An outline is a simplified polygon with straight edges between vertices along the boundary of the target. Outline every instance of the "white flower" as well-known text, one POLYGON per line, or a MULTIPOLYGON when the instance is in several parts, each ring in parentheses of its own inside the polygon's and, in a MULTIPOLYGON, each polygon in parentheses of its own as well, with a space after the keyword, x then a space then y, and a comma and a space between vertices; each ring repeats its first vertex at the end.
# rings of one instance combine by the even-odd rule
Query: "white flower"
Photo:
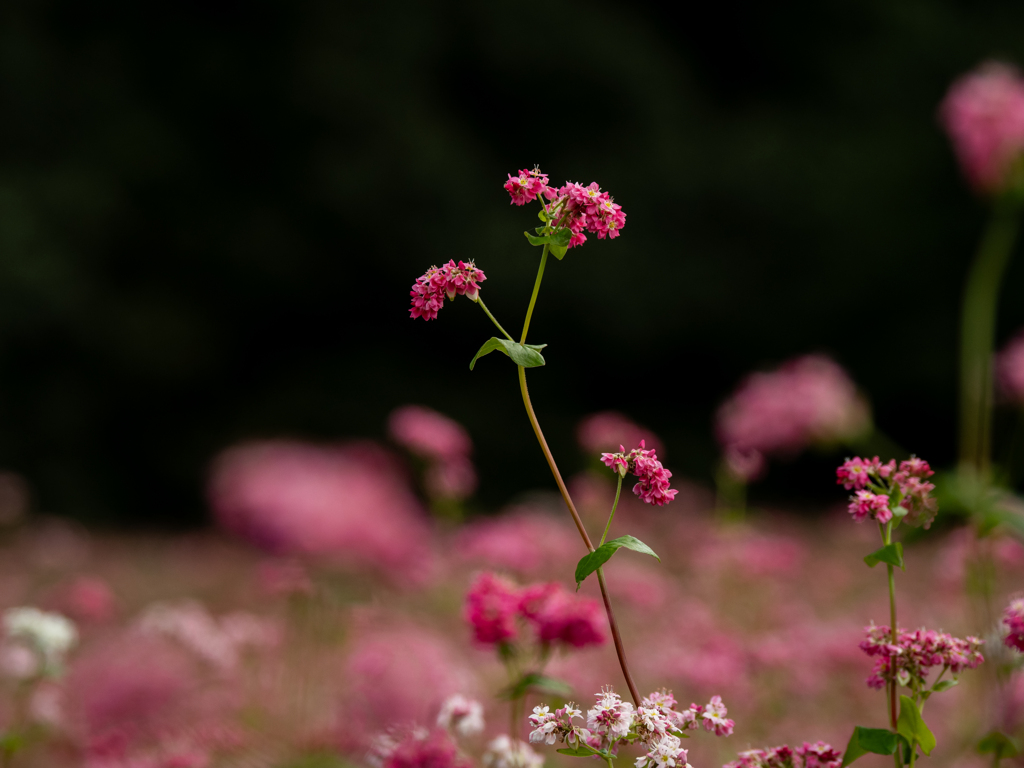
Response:
POLYGON ((665 735, 651 745, 650 751, 644 756, 636 759, 635 768, 644 768, 650 763, 659 768, 691 768, 687 762, 687 750, 681 749, 681 740, 677 737, 670 735, 665 735))
POLYGON ((544 762, 544 758, 536 753, 526 744, 518 740, 514 741, 507 735, 500 735, 489 743, 487 752, 483 756, 482 761, 485 768, 541 768, 544 762))
POLYGON ((461 737, 469 737, 480 733, 484 730, 483 707, 479 702, 465 697, 459 694, 455 694, 447 699, 442 706, 437 719, 438 726, 454 732, 461 737))
POLYGON ((52 673, 59 671, 65 654, 74 646, 78 639, 77 630, 73 622, 60 614, 45 612, 33 607, 19 607, 8 609, 4 614, 3 620, 7 638, 17 643, 24 643, 40 656, 45 671, 52 673))
POLYGON ((609 689, 602 690, 598 695, 598 704, 587 712, 587 725, 590 730, 614 740, 626 736, 634 718, 634 711, 631 703, 621 701, 620 696, 609 689))

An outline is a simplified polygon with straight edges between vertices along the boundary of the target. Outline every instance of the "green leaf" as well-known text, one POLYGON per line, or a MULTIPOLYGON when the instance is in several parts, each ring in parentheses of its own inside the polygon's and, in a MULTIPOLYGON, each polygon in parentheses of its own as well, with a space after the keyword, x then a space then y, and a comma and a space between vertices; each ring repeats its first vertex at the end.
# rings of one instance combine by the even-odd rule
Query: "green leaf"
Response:
POLYGON ((573 691, 572 687, 564 681, 554 678, 548 677, 536 672, 530 672, 525 674, 514 683, 502 690, 498 695, 501 699, 512 700, 517 700, 530 691, 549 694, 555 696, 566 697, 571 695, 573 691))
POLYGON ((556 750, 558 753, 571 756, 588 757, 595 755, 595 751, 584 747, 580 747, 578 748, 562 748, 556 750))
POLYGON ((869 567, 873 567, 880 562, 884 562, 905 570, 903 558, 903 549, 901 543, 897 542, 885 546, 865 557, 864 561, 869 567))
POLYGON ((914 701, 905 695, 900 695, 901 704, 899 717, 897 723, 897 730, 912 746, 915 742, 920 745, 925 755, 930 755, 936 744, 935 737, 924 721, 918 708, 914 701))
POLYGON ((538 212, 538 217, 541 221, 546 222, 549 220, 547 215, 544 210, 542 210, 538 212))
POLYGON ((898 735, 886 729, 875 729, 856 726, 848 743, 842 762, 842 768, 844 768, 865 754, 870 753, 885 755, 894 754, 898 744, 898 735))
POLYGON ((572 237, 572 231, 566 227, 558 230, 551 236, 550 242, 552 246, 567 247, 572 237))
POLYGON ((984 737, 977 745, 977 750, 980 754, 991 753, 995 755, 997 760, 1015 757, 1020 753, 1020 744, 1018 740, 998 730, 994 730, 984 737))
POLYGON ((478 359, 496 350, 500 351, 508 356, 518 365, 529 368, 542 366, 546 364, 544 359, 538 350, 547 346, 546 344, 536 345, 522 345, 508 340, 491 337, 480 348, 470 363, 470 370, 473 370, 478 359))
POLYGON ((931 692, 938 693, 950 689, 958 684, 958 679, 948 679, 939 682, 934 685, 931 692))
POLYGON ((557 259, 562 260, 566 254, 567 248, 566 246, 551 244, 549 247, 549 252, 557 258, 557 259))
POLYGON ((634 537, 627 535, 606 542, 594 551, 585 556, 578 562, 575 573, 575 577, 577 584, 577 590, 586 577, 595 571, 611 558, 618 549, 624 547, 628 549, 653 556, 660 561, 660 559, 652 549, 634 537))
MULTIPOLYGON (((549 243, 552 241, 553 235, 532 235, 525 231, 524 234, 532 246, 541 246, 549 243)), ((542 230, 544 228, 537 228, 538 230, 542 230)))
POLYGON ((562 256, 556 255, 560 260, 564 255, 564 250, 567 246, 572 236, 572 232, 567 228, 562 228, 551 234, 545 235, 540 234, 546 227, 539 227, 534 229, 539 235, 532 235, 528 232, 524 232, 525 236, 532 245, 536 246, 549 245, 549 251, 556 247, 562 249, 562 256))

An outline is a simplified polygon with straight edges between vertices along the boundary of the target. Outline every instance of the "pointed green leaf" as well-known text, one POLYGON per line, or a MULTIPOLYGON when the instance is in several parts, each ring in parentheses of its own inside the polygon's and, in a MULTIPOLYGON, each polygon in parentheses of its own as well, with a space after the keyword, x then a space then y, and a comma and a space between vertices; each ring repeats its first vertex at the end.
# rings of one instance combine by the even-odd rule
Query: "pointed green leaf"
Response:
POLYGON ((989 753, 993 753, 997 760, 1015 757, 1020 753, 1020 744, 1018 740, 998 730, 994 730, 984 737, 977 745, 977 751, 982 754, 989 753))
POLYGON ((935 737, 924 721, 915 702, 905 695, 900 695, 901 704, 899 717, 897 723, 897 730, 912 746, 915 742, 919 744, 924 754, 929 756, 936 744, 935 737))
POLYGON ((865 557, 864 561, 869 567, 873 567, 880 562, 887 563, 905 570, 903 558, 903 549, 901 543, 897 542, 885 546, 865 557))
POLYGON ((578 562, 575 573, 575 577, 577 584, 577 590, 586 577, 595 571, 611 558, 618 549, 624 547, 628 549, 652 556, 660 561, 660 559, 652 549, 635 537, 627 535, 608 541, 584 557, 578 562))
MULTIPOLYGON (((528 232, 524 232, 525 237, 527 238, 531 245, 540 246, 550 243, 552 240, 553 235, 532 235, 528 232)), ((540 230, 544 228, 536 228, 540 230)))
POLYGON ((948 679, 936 683, 931 690, 935 693, 944 691, 957 685, 959 681, 956 679, 948 679))
POLYGON ((567 228, 563 228, 556 231, 551 237, 550 242, 552 246, 567 247, 572 237, 572 231, 567 228))
POLYGON ((498 693, 499 698, 510 700, 517 700, 530 691, 563 697, 572 696, 573 688, 564 681, 546 676, 536 672, 530 672, 525 674, 512 684, 498 693))
POLYGON ((545 365, 545 360, 538 350, 547 346, 546 344, 536 345, 522 345, 508 340, 491 337, 478 351, 470 363, 470 370, 473 370, 478 359, 496 350, 500 351, 507 355, 518 365, 525 367, 537 367, 545 365))
POLYGON ((842 768, 844 768, 865 754, 870 753, 885 755, 893 754, 898 744, 898 738, 896 734, 886 729, 879 729, 865 728, 856 726, 848 743, 842 762, 842 768))
POLYGON ((471 361, 469 367, 472 371, 477 360, 493 351, 498 350, 507 355, 508 353, 501 340, 495 337, 491 337, 480 348, 471 361))
POLYGON ((542 210, 538 212, 538 217, 541 221, 546 222, 549 220, 547 215, 544 210, 542 210))
POLYGON ((557 258, 557 259, 562 260, 566 254, 567 248, 566 246, 551 244, 549 247, 549 252, 557 258))

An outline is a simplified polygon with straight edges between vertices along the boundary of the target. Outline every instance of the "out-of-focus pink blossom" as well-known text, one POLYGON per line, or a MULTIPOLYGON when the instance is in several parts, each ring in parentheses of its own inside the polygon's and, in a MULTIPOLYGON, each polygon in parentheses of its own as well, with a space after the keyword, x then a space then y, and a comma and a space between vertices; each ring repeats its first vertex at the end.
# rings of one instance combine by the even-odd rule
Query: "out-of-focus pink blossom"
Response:
POLYGON ((108 621, 113 618, 116 611, 116 600, 112 590, 107 582, 97 577, 83 577, 76 578, 57 598, 58 608, 64 613, 77 621, 97 623, 108 621))
POLYGON ((477 487, 477 476, 473 463, 466 457, 457 457, 436 462, 427 469, 425 479, 426 492, 433 498, 460 499, 466 499, 473 494, 477 487))
POLYGON ((867 655, 876 657, 876 663, 871 675, 866 681, 870 688, 882 689, 897 676, 902 684, 909 685, 912 680, 923 689, 927 684, 927 676, 933 667, 947 667, 954 676, 958 675, 965 669, 974 669, 985 660, 979 649, 984 642, 976 637, 956 638, 946 633, 922 629, 911 632, 900 628, 897 632, 896 643, 893 645, 889 626, 865 626, 866 639, 860 643, 860 647, 867 655))
POLYGON ((358 443, 328 447, 290 441, 267 441, 239 445, 224 452, 214 461, 207 493, 221 526, 275 552, 331 556, 357 566, 374 569, 405 580, 419 580, 430 567, 429 533, 423 512, 390 455, 373 443, 358 443))
POLYGON ((1013 167, 1024 149, 1024 79, 1015 68, 1002 63, 987 62, 953 83, 940 108, 940 118, 952 141, 964 174, 975 188, 986 193, 998 192, 1007 184, 1013 167))
POLYGON ((1020 331, 999 354, 996 361, 997 378, 1002 395, 1009 401, 1015 405, 1024 406, 1024 331, 1020 331))
POLYGON ((732 475, 746 483, 751 483, 763 476, 766 468, 766 461, 764 455, 758 450, 754 448, 745 448, 735 445, 727 445, 723 451, 723 460, 727 468, 732 475))
POLYGON ((786 745, 763 749, 753 749, 739 753, 737 761, 726 764, 723 768, 840 768, 842 761, 842 752, 819 740, 815 745, 805 742, 795 750, 786 745))
POLYGON ((536 574, 581 553, 581 545, 578 536, 572 528, 562 520, 529 507, 514 507, 499 516, 477 520, 466 525, 456 536, 452 551, 465 562, 474 563, 526 575, 536 574))
POLYGON ((358 629, 348 650, 343 669, 344 703, 340 724, 341 736, 354 747, 365 748, 356 736, 380 729, 382 724, 431 723, 445 699, 457 693, 472 695, 477 682, 465 659, 465 651, 453 647, 445 638, 422 626, 401 622, 391 626, 368 626, 358 629))
POLYGON ((1024 598, 1016 598, 1009 603, 1004 612, 1002 622, 1005 626, 1007 634, 1004 638, 1004 644, 1024 653, 1024 598))
POLYGON ((521 170, 517 176, 509 175, 504 187, 510 194, 512 204, 521 206, 536 199, 547 187, 549 180, 548 176, 535 167, 532 171, 525 169, 521 170))
POLYGON ((587 416, 578 425, 576 434, 578 442, 583 451, 589 454, 611 451, 622 445, 636 445, 643 441, 657 452, 664 453, 663 446, 658 437, 647 427, 637 424, 623 414, 615 411, 604 411, 587 416))
POLYGON ((716 434, 723 449, 731 446, 744 451, 755 450, 766 455, 795 453, 812 444, 837 442, 857 436, 869 426, 870 417, 867 405, 844 370, 833 361, 823 356, 811 355, 789 361, 774 371, 755 373, 747 378, 729 400, 719 408, 716 418, 716 434))
POLYGON ((388 422, 389 434, 393 440, 416 455, 429 460, 440 460, 464 457, 472 453, 473 445, 468 432, 456 421, 432 409, 417 405, 405 405, 396 409, 390 414, 388 422))
POLYGON ((464 618, 471 626, 475 640, 480 643, 489 644, 501 644, 512 640, 517 636, 516 618, 519 602, 519 594, 514 584, 493 573, 485 572, 477 576, 466 595, 464 610, 464 618))
POLYGON ((450 260, 447 264, 443 264, 440 268, 433 266, 417 279, 410 292, 411 302, 410 314, 413 319, 421 317, 425 320, 436 319, 438 312, 443 306, 445 297, 452 301, 456 295, 465 295, 475 302, 479 295, 479 284, 486 280, 484 272, 475 266, 473 261, 468 262, 450 260))
POLYGON ((894 517, 889 507, 889 496, 882 494, 874 494, 866 490, 859 490, 851 499, 849 506, 849 511, 857 522, 862 522, 866 519, 871 518, 882 524, 886 523, 894 517))
POLYGON ((412 729, 399 741, 392 746, 382 761, 382 768, 472 768, 472 763, 460 753, 457 746, 446 730, 438 728, 428 732, 421 729, 412 729))
POLYGON ((470 737, 478 734, 484 731, 483 707, 480 702, 466 697, 460 694, 451 695, 442 705, 437 720, 437 726, 445 729, 462 737, 470 737))
POLYGON ((556 584, 542 584, 523 590, 520 599, 520 610, 533 625, 541 643, 558 643, 577 648, 602 644, 606 639, 603 632, 604 618, 599 603, 595 600, 573 594, 556 584))
POLYGON ((639 447, 627 453, 622 445, 619 453, 603 453, 600 460, 608 467, 622 476, 629 470, 640 480, 634 486, 633 491, 643 502, 657 506, 663 506, 675 498, 677 491, 669 488, 669 482, 672 475, 657 458, 655 450, 645 450, 645 442, 641 439, 639 447))

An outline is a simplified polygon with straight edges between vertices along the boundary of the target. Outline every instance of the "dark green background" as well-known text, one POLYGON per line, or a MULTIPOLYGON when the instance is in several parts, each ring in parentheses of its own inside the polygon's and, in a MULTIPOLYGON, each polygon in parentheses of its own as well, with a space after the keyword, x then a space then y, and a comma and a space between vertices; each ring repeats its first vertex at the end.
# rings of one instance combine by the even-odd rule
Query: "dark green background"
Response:
MULTIPOLYGON (((534 399, 555 450, 580 467, 570 431, 582 413, 619 408, 662 433, 673 470, 707 481, 715 455, 710 426, 714 407, 746 371, 810 350, 832 353, 871 395, 882 428, 907 448, 943 464, 954 457, 956 326, 962 280, 987 210, 964 186, 936 118, 936 106, 953 78, 991 55, 1024 63, 1024 5, 1018 2, 715 3, 667 13, 644 3, 317 2, 124 4, 7 0, 0 12, 0 461, 29 477, 41 508, 95 522, 186 526, 205 519, 201 490, 206 460, 227 443, 250 436, 382 436, 387 411, 403 401, 429 404, 467 423, 477 443, 482 507, 493 507, 523 489, 551 484, 520 407, 513 366, 491 355, 471 375, 466 365, 491 328, 478 309, 465 299, 446 306, 437 322, 409 321, 407 288, 432 262, 473 256, 488 275, 483 295, 506 325, 520 324, 538 255, 522 238, 535 212, 508 206, 505 174, 538 162, 555 180, 599 181, 629 213, 623 238, 589 244, 550 267, 530 338, 549 344, 547 368, 530 373, 534 399)), ((825 456, 773 469, 761 498, 834 496, 825 456)), ((1024 324, 1024 260, 1017 258, 1004 289, 998 338, 1024 324)))

